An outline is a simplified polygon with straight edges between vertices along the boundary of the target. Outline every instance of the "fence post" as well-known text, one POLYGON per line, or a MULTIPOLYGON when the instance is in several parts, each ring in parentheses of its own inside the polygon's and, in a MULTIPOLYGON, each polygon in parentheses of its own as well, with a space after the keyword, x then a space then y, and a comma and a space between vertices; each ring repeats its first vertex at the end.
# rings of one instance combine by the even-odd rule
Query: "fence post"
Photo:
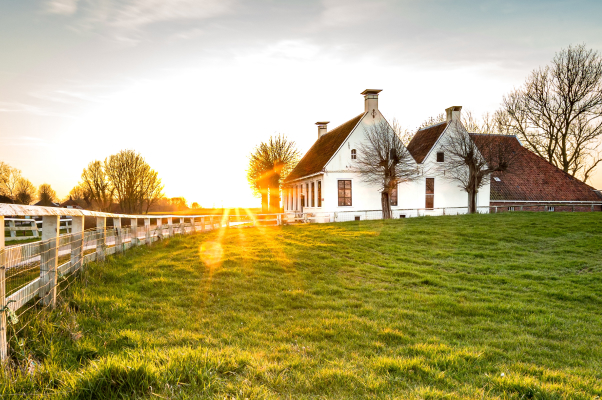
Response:
POLYGON ((187 234, 186 233, 185 222, 185 218, 181 218, 183 217, 179 218, 180 222, 180 233, 183 235, 187 234))
POLYGON ((122 233, 121 218, 113 218, 113 225, 115 237, 115 253, 119 253, 122 252, 123 248, 122 249, 123 240, 122 233))
POLYGON ((137 230, 138 224, 138 219, 136 218, 130 218, 130 248, 136 246, 138 243, 138 228, 137 230))
MULTIPOLYGON (((13 220, 9 220, 9 226, 10 230, 9 228, 11 239, 12 238, 16 237, 16 230, 13 228, 17 227, 15 225, 15 221, 13 220)), ((4 223, 2 226, 4 230, 4 223)))
POLYGON ((43 216, 42 229, 42 251, 40 263, 40 290, 39 294, 42 299, 42 303, 47 306, 55 307, 56 301, 58 252, 60 228, 60 216, 43 216))
POLYGON ((282 216, 283 215, 279 214, 277 216, 277 226, 283 225, 282 224, 282 216))
POLYGON ((145 236, 145 242, 148 246, 149 245, 151 244, 151 240, 150 233, 151 235, 150 228, 150 218, 144 218, 145 236))
POLYGON ((173 219, 172 217, 168 217, 168 237, 172 237, 173 235, 173 219))
POLYGON ((205 232, 205 217, 201 217, 201 232, 205 232))
POLYGON ((97 239, 96 246, 96 261, 105 261, 106 235, 106 217, 97 217, 96 220, 97 239))
POLYGON ((195 233, 196 232, 196 228, 195 219, 193 216, 191 219, 190 217, 191 227, 191 233, 195 233))
MULTIPOLYGON (((226 227, 229 228, 230 226, 230 216, 228 215, 226 215, 226 227)), ((220 229, 221 227, 221 222, 220 224, 220 229)))
POLYGON ((72 219, 71 230, 72 228, 71 251, 71 261, 70 272, 74 272, 78 270, 83 267, 84 245, 84 216, 73 216, 72 219))
MULTIPOLYGON (((4 216, 0 216, 0 238, 0 307, 6 307, 5 300, 6 302, 5 269, 5 256, 4 249, 5 245, 4 220, 4 216)), ((0 362, 6 359, 8 355, 7 330, 7 325, 6 312, 0 312, 0 362)))
POLYGON ((33 218, 31 221, 32 231, 32 235, 36 238, 40 237, 39 236, 39 234, 36 221, 33 218))

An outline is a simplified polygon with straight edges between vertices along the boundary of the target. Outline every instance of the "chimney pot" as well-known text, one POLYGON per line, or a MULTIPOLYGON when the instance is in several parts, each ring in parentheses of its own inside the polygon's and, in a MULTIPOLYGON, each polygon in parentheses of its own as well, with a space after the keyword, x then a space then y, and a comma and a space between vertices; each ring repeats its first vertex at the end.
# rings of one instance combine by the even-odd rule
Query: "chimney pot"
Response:
POLYGON ((327 124, 331 121, 325 121, 321 122, 316 122, 316 124, 318 127, 318 138, 322 137, 323 135, 327 133, 327 124))
POLYGON ((379 89, 366 89, 360 94, 364 95, 365 101, 365 112, 369 112, 371 113, 374 111, 378 111, 378 94, 383 90, 379 89))

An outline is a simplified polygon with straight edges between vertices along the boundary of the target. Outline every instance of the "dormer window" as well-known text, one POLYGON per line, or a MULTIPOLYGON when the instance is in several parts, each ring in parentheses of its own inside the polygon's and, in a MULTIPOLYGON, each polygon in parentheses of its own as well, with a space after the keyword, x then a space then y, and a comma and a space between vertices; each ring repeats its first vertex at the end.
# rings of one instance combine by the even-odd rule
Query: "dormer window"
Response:
POLYGON ((437 162, 444 162, 444 152, 437 152, 437 162))
POLYGON ((356 158, 357 160, 357 154, 356 149, 352 149, 351 152, 351 159, 355 160, 356 158))

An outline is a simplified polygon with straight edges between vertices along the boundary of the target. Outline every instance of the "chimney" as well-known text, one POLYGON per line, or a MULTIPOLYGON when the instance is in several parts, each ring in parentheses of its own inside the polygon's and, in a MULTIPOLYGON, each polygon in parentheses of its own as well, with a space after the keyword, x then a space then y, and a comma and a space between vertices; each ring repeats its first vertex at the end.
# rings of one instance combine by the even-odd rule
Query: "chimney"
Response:
POLYGON ((318 127, 318 138, 322 137, 323 135, 327 133, 327 124, 331 121, 327 121, 323 122, 316 122, 316 124, 318 127))
MULTIPOLYGON (((364 95, 365 101, 365 112, 372 113, 378 111, 378 94, 383 90, 379 89, 366 89, 360 94, 364 95)), ((374 117, 375 113, 372 116, 374 117)))
POLYGON ((461 122, 461 112, 462 106, 453 106, 446 109, 446 122, 455 121, 461 122))

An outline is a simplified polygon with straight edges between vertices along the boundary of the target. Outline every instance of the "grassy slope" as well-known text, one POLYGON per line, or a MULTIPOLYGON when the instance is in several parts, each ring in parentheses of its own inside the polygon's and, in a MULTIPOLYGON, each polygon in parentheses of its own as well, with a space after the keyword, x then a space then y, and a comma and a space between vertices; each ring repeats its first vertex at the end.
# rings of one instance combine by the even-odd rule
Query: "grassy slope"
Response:
POLYGON ((255 229, 234 229, 204 234, 173 239, 90 268, 84 280, 71 287, 71 294, 58 311, 25 329, 24 353, 42 364, 27 378, 25 371, 3 381, 4 390, 22 392, 57 390, 56 397, 87 398, 127 397, 164 398, 477 398, 590 399, 602 395, 602 252, 601 213, 508 213, 504 214, 445 217, 255 229), (223 263, 208 267, 200 259, 216 259, 215 243, 222 242, 223 263))

